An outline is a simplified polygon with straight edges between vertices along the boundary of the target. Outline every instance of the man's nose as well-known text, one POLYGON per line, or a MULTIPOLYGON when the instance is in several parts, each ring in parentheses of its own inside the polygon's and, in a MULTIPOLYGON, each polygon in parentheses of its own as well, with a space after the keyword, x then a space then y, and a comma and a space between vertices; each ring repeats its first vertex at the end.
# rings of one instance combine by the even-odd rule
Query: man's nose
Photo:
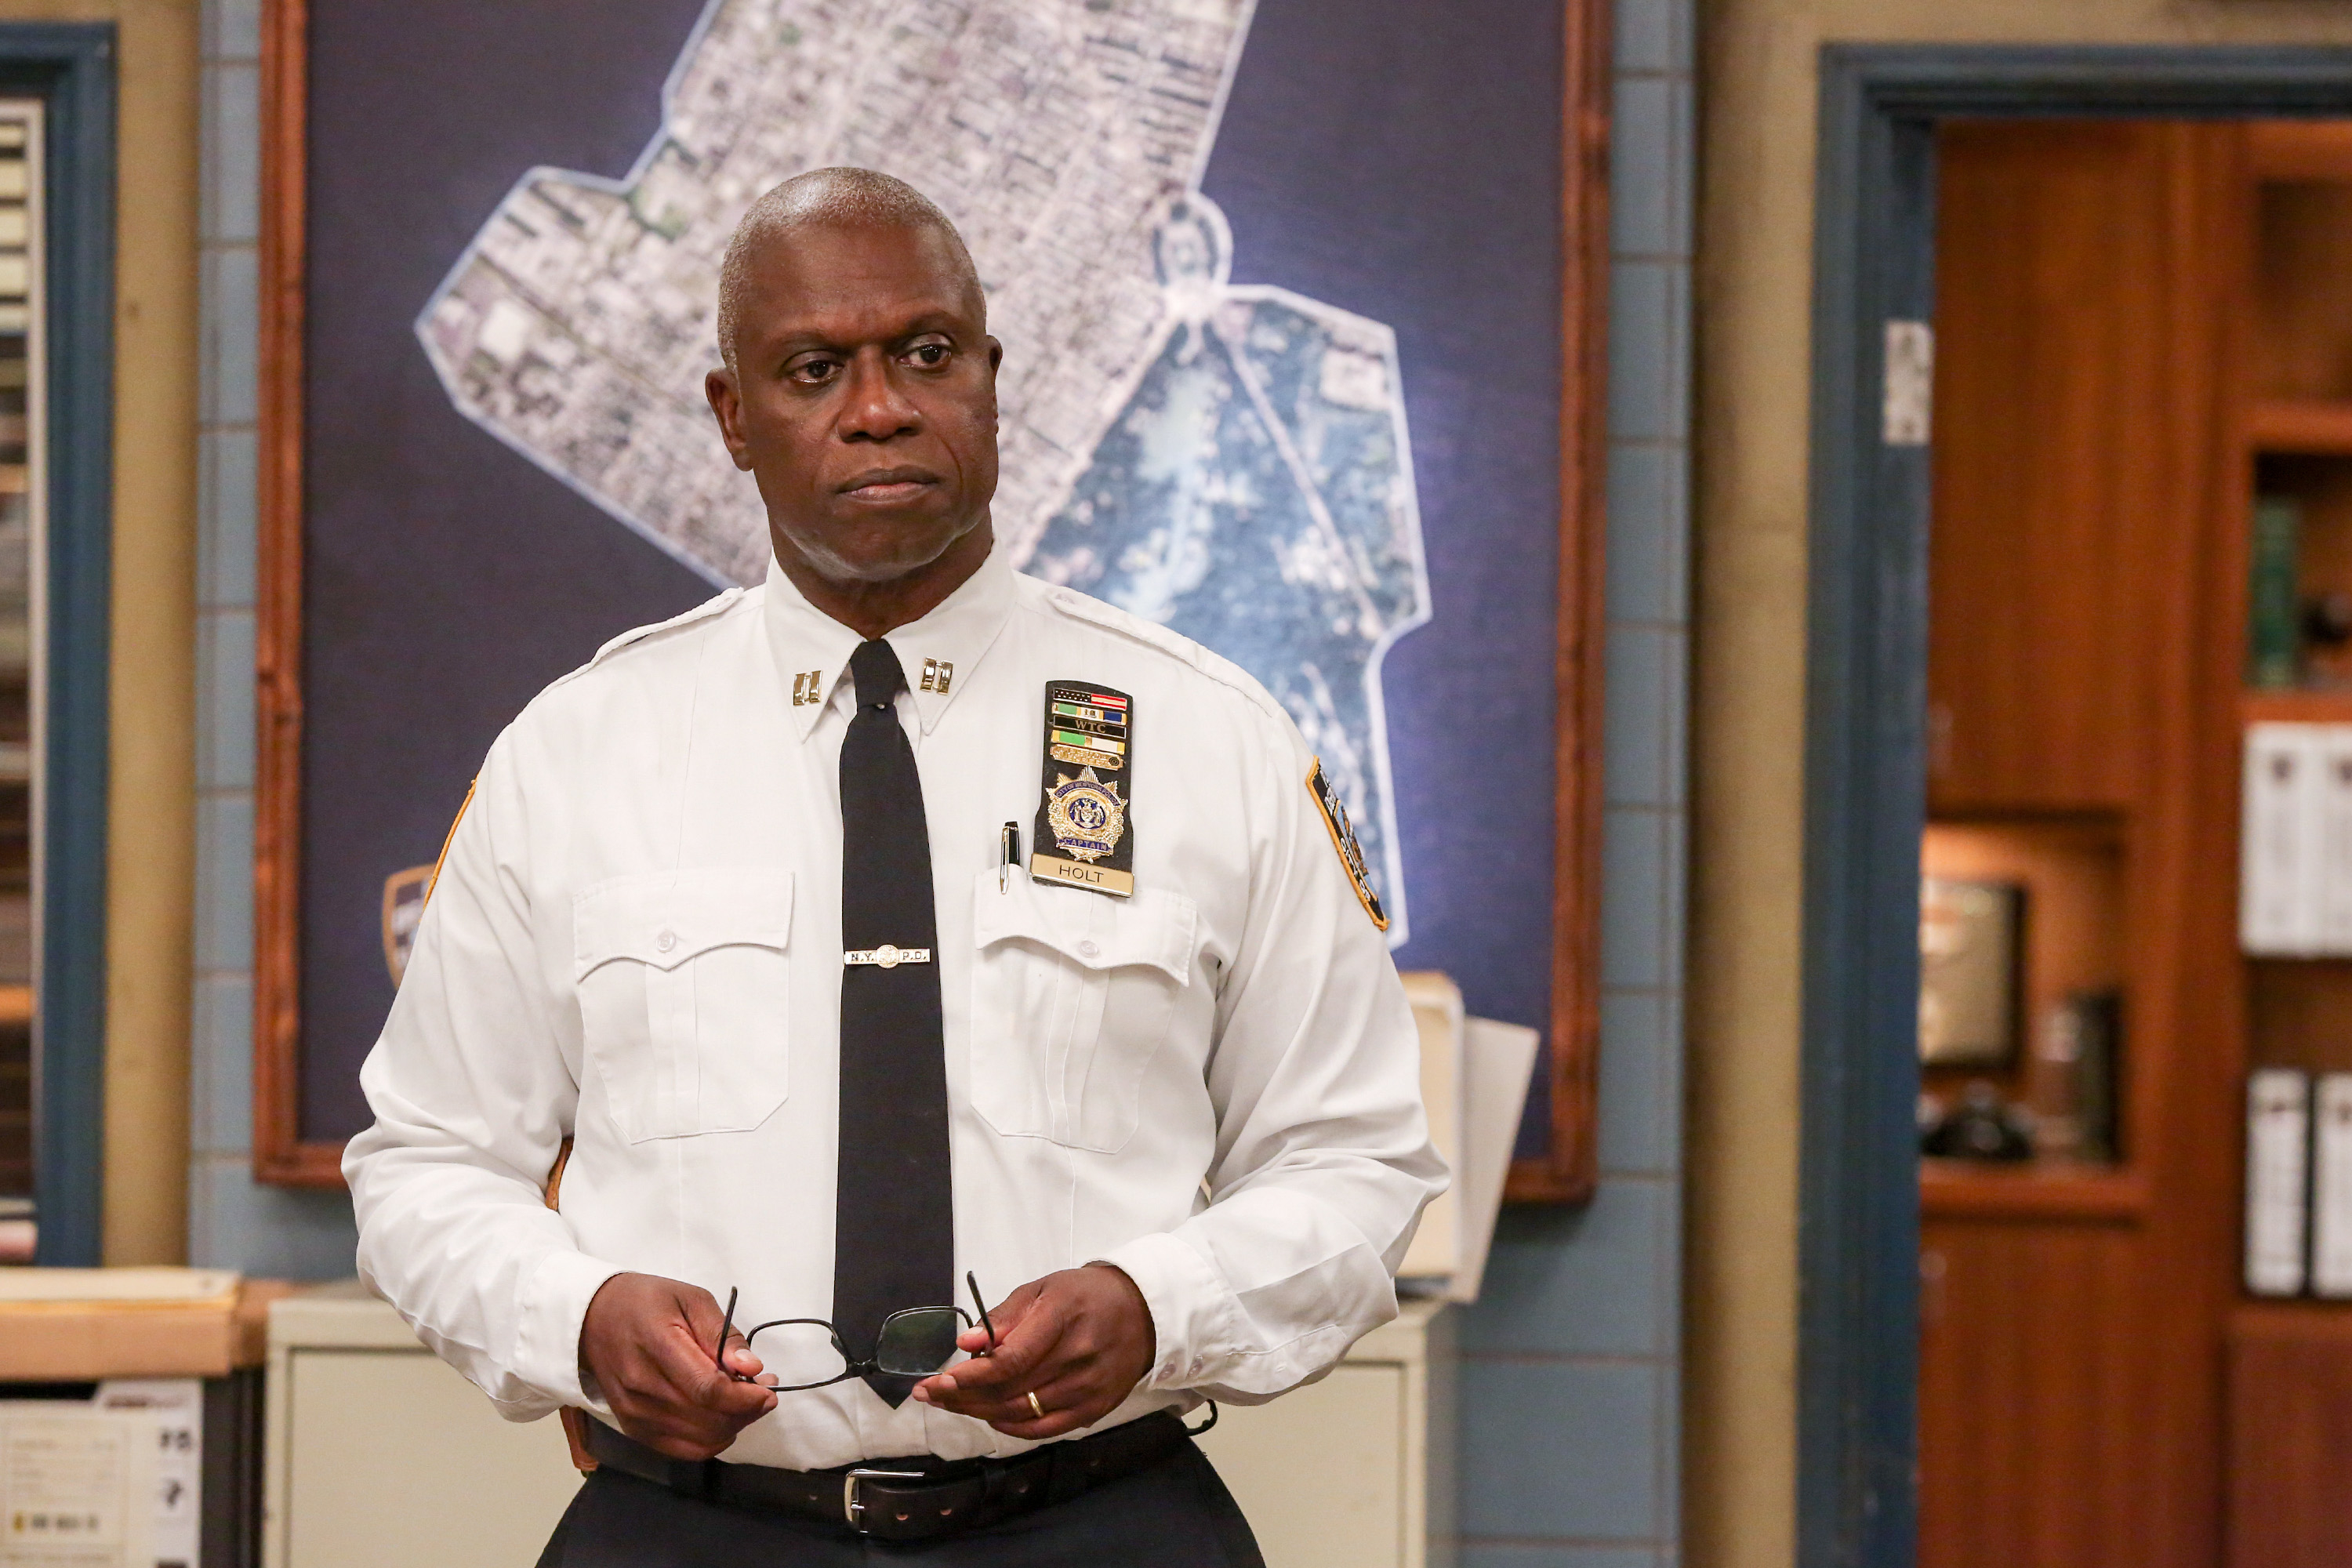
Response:
POLYGON ((898 384, 894 364, 878 352, 869 351, 855 356, 846 368, 846 399, 837 427, 844 440, 886 441, 912 432, 919 426, 920 413, 898 384))

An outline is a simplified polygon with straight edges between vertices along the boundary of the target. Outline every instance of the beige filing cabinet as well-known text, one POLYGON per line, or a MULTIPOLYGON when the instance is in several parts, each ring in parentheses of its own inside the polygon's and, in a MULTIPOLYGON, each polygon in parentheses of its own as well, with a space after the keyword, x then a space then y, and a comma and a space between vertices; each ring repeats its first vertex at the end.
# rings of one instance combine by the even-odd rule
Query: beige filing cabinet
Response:
POLYGON ((472 1384, 425 1350, 398 1316, 352 1281, 279 1300, 270 1311, 267 1399, 264 1568, 523 1568, 536 1558, 579 1483, 558 1423, 508 1424, 472 1384))
MULTIPOLYGON (((350 1283, 305 1293, 273 1306, 269 1331, 264 1568, 509 1568, 532 1563, 579 1483, 557 1423, 507 1424, 465 1379, 425 1351, 396 1315, 350 1283)), ((1253 1523, 1273 1568, 1452 1568, 1453 1321, 1441 1304, 1414 1301, 1396 1321, 1372 1333, 1323 1381, 1265 1406, 1228 1410, 1202 1444, 1253 1523)))
POLYGON ((1454 1568, 1454 1316, 1444 1302, 1408 1300, 1397 1320, 1367 1336, 1323 1380, 1262 1406, 1223 1408, 1221 1420, 1201 1443, 1251 1522, 1271 1568, 1454 1568))

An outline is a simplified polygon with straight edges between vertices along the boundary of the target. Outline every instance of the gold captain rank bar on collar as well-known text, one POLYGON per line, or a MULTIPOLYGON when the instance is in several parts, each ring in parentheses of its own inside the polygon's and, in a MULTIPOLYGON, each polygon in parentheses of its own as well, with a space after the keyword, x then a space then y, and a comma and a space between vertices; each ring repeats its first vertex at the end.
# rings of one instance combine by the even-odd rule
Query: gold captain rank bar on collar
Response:
POLYGON ((1132 704, 1128 695, 1100 685, 1059 679, 1047 682, 1045 694, 1043 798, 1034 831, 1030 869, 1032 877, 1120 897, 1132 895, 1134 832, 1131 814, 1132 704))

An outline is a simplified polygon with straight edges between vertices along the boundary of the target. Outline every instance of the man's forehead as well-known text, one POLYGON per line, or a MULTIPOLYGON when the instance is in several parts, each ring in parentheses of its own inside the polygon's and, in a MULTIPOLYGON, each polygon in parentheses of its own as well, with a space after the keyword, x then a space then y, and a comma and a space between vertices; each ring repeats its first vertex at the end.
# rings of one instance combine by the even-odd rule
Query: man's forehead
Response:
POLYGON ((747 258, 746 275, 761 317, 878 310, 893 313, 932 308, 961 314, 983 304, 976 280, 955 237, 936 226, 889 222, 819 220, 798 222, 766 235, 747 258))

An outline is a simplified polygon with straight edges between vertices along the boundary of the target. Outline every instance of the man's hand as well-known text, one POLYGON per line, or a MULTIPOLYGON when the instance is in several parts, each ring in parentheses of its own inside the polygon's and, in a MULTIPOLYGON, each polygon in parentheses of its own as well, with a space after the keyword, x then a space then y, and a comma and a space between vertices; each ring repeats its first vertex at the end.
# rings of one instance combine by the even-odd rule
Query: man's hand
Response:
MULTIPOLYGON (((709 1293, 690 1284, 643 1274, 623 1273, 605 1281, 590 1302, 581 1335, 580 1361, 629 1436, 675 1459, 707 1460, 730 1446, 740 1429, 775 1407, 777 1394, 759 1384, 736 1382, 715 1367, 712 1354, 724 1314, 709 1293)), ((730 1331, 726 1360, 729 1371, 756 1378, 763 1368, 737 1331, 730 1331)))
POLYGON ((1151 1367, 1156 1349, 1156 1333, 1148 1305, 1137 1286, 1123 1271, 1106 1263, 1057 1272, 1021 1287, 989 1314, 999 1334, 992 1352, 983 1329, 966 1330, 958 1343, 975 1357, 918 1384, 913 1396, 940 1408, 982 1419, 1002 1433, 1029 1441, 1052 1438, 1093 1424, 1121 1403, 1151 1367), (1045 1414, 1040 1419, 1028 1396, 1033 1391, 1045 1414))

